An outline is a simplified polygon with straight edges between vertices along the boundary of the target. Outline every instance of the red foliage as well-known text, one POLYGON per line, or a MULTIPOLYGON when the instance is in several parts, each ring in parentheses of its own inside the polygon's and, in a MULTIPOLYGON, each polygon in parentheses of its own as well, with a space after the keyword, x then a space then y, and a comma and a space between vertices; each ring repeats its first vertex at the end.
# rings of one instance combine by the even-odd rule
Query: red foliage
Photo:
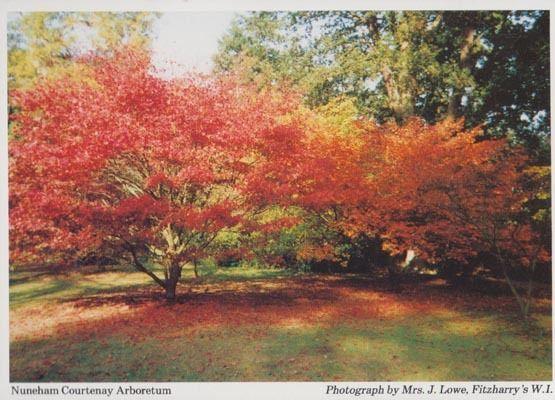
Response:
POLYGON ((147 54, 121 50, 112 58, 91 57, 85 60, 91 67, 92 82, 65 79, 14 94, 14 105, 20 110, 14 117, 15 137, 10 144, 11 255, 14 260, 23 260, 63 251, 68 258, 71 251, 83 254, 102 245, 118 246, 123 250, 140 252, 148 249, 163 262, 184 261, 204 250, 220 230, 239 226, 245 222, 250 210, 269 204, 288 204, 295 190, 288 168, 296 168, 303 153, 303 129, 295 122, 280 122, 281 118, 297 106, 297 98, 286 91, 279 93, 258 93, 252 88, 236 84, 232 78, 215 78, 192 76, 179 80, 165 81, 151 73, 147 54))
MULTIPOLYGON (((146 252, 166 266, 202 257, 218 233, 225 229, 270 234, 298 223, 298 219, 284 215, 268 223, 250 218, 266 208, 295 206, 320 217, 328 226, 352 238, 361 233, 382 238, 393 253, 416 247, 420 257, 432 262, 449 259, 463 262, 482 251, 501 251, 526 264, 535 258, 548 259, 548 250, 537 249, 538 236, 522 216, 523 205, 533 196, 522 182, 525 157, 509 148, 504 140, 482 140, 480 129, 465 131, 460 121, 428 125, 416 118, 401 126, 390 124, 379 126, 362 121, 355 123, 362 134, 351 139, 318 131, 308 112, 299 112, 299 96, 286 90, 264 91, 238 83, 231 77, 190 76, 185 79, 166 81, 151 73, 148 55, 121 50, 111 58, 92 57, 84 61, 91 66, 91 81, 63 80, 13 94, 15 135, 10 144, 10 226, 12 259, 22 261, 51 254, 78 255, 110 245, 136 259, 137 253, 146 252)), ((327 241, 316 249, 305 245, 308 252, 324 259, 334 248, 327 241)))

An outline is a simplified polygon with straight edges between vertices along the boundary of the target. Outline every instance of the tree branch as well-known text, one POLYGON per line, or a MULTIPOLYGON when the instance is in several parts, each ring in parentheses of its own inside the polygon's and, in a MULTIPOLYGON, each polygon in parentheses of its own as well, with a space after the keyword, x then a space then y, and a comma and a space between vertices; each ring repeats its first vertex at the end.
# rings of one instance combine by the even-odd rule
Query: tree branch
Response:
POLYGON ((144 266, 140 261, 135 251, 132 246, 128 246, 129 251, 132 256, 135 268, 139 271, 143 272, 149 276, 164 289, 166 288, 166 283, 162 280, 155 274, 144 266))

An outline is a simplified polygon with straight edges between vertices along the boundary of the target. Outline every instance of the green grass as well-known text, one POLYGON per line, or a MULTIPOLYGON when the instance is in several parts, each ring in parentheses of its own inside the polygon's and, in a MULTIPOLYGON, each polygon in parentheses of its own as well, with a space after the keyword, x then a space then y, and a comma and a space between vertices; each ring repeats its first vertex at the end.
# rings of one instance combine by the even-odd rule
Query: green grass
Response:
POLYGON ((70 273, 62 276, 45 276, 35 279, 32 277, 19 278, 22 283, 10 284, 10 309, 14 310, 21 306, 27 306, 72 299, 94 294, 110 292, 116 292, 122 290, 130 290, 151 285, 150 279, 145 274, 138 272, 123 271, 84 275, 77 272, 70 273))
MULTIPOLYGON (((124 291, 131 291, 142 288, 153 287, 154 283, 148 276, 131 268, 121 268, 117 270, 105 272, 84 274, 78 271, 71 272, 61 275, 44 275, 36 277, 32 272, 12 272, 10 276, 10 309, 14 310, 21 306, 26 306, 73 299, 97 294, 114 293, 124 291)), ((192 266, 185 267, 182 273, 182 281, 195 283, 240 282, 250 281, 260 279, 270 279, 291 276, 295 274, 288 270, 269 268, 245 268, 241 267, 227 268, 218 268, 212 263, 207 263, 199 267, 199 277, 195 279, 192 266)), ((150 267, 163 279, 163 272, 159 269, 150 267)))
MULTIPOLYGON (((11 381, 314 381, 337 380, 357 381, 500 380, 551 380, 551 316, 546 313, 538 314, 532 329, 510 319, 504 314, 492 311, 453 310, 448 312, 395 318, 366 318, 310 323, 302 323, 303 315, 298 315, 301 323, 285 325, 257 322, 256 318, 240 323, 213 326, 209 324, 188 325, 159 337, 148 334, 141 335, 141 326, 136 327, 138 333, 132 336, 117 328, 89 336, 73 337, 70 331, 39 339, 31 338, 12 340, 10 348, 11 381)), ((149 279, 141 274, 119 271, 83 276, 77 273, 57 278, 19 279, 16 273, 10 289, 10 302, 13 314, 45 304, 58 304, 63 308, 70 299, 92 294, 116 292, 126 288, 133 290, 150 284, 149 279)), ((273 280, 290 276, 284 270, 229 268, 204 271, 202 281, 216 283, 273 280)), ((192 281, 190 270, 184 279, 192 281)))

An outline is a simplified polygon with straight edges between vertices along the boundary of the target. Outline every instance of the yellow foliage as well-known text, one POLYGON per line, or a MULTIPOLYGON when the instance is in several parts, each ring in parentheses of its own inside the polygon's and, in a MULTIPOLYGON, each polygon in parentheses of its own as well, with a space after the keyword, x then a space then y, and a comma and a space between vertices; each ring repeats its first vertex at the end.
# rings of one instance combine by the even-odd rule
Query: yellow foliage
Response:
POLYGON ((151 38, 149 32, 156 14, 145 12, 110 13, 106 12, 30 12, 11 22, 10 29, 14 38, 9 44, 8 59, 8 83, 10 89, 31 87, 40 79, 57 79, 68 76, 82 78, 86 73, 81 66, 76 66, 72 58, 84 49, 78 40, 91 39, 92 50, 101 51, 108 51, 122 45, 129 45, 145 48, 150 44, 151 38))
POLYGON ((307 243, 303 245, 300 249, 298 253, 298 257, 302 260, 309 261, 336 260, 335 248, 332 244, 324 243, 319 245, 307 243))
POLYGON ((358 118, 358 111, 354 99, 351 97, 334 97, 328 104, 316 108, 317 119, 321 123, 324 130, 330 134, 353 138, 359 136, 362 130, 355 124, 358 118))

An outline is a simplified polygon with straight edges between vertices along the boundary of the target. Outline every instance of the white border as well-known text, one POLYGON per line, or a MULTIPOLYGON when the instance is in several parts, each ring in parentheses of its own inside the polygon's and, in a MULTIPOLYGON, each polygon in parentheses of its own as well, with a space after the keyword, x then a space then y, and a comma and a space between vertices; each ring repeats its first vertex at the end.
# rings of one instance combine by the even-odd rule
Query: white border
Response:
POLYGON ((2 8, 6 11, 118 11, 234 11, 261 10, 332 10, 336 9, 369 10, 480 10, 500 10, 521 9, 525 10, 542 9, 550 9, 554 6, 550 0, 451 0, 422 0, 418 1, 404 0, 391 0, 386 2, 373 0, 233 0, 121 0, 117 1, 101 0, 3 0, 2 8))
MULTIPOLYGON (((116 1, 112 0, 0 0, 0 69, 1 75, 0 84, 2 107, 0 114, 0 122, 3 129, 0 135, 0 297, 0 399, 5 394, 14 399, 60 398, 67 399, 78 398, 82 399, 99 398, 92 396, 11 396, 9 377, 9 336, 8 332, 9 300, 8 243, 8 194, 7 185, 8 173, 7 140, 7 39, 6 31, 7 12, 19 11, 158 11, 162 12, 181 11, 236 11, 259 10, 312 10, 355 9, 388 10, 394 9, 415 10, 474 10, 543 9, 550 10, 550 43, 552 56, 555 38, 553 13, 555 6, 552 0, 505 1, 501 0, 451 0, 447 3, 439 0, 423 0, 417 2, 408 0, 372 1, 364 0, 305 0, 301 1, 287 0, 276 1, 260 0, 125 0, 116 1)), ((247 382, 241 383, 157 383, 143 386, 172 387, 173 396, 159 396, 165 399, 307 399, 370 398, 374 399, 393 398, 411 399, 454 398, 485 399, 551 399, 554 395, 505 396, 501 395, 438 396, 406 395, 393 397, 387 396, 341 396, 325 395, 326 383, 260 383, 247 382)), ((471 389, 474 382, 410 382, 414 385, 447 384, 471 389)), ((555 97, 554 62, 551 56, 551 129, 553 133, 553 101, 555 97)), ((381 384, 387 386, 388 382, 351 383, 342 381, 338 386, 375 387, 381 384)), ((72 387, 82 386, 95 387, 117 387, 118 383, 98 384, 70 383, 72 387)), ((526 385, 528 382, 496 382, 501 385, 526 385)), ((40 383, 41 386, 62 387, 62 383, 40 383)), ((134 399, 145 398, 140 396, 118 396, 117 399, 134 399)), ((554 356, 552 352, 552 368, 555 376, 554 356)), ((21 384, 27 387, 36 387, 36 384, 21 384)), ((555 350, 555 343, 552 336, 552 350, 555 350)), ((552 298, 555 297, 555 291, 552 285, 552 298)), ((552 388, 555 393, 555 385, 552 380, 552 388)), ((552 174, 552 188, 555 182, 552 174)), ((137 388, 141 383, 133 383, 137 388)), ((481 384, 494 382, 476 382, 481 384)), ((552 254, 555 247, 552 243, 552 254)), ((554 158, 552 152, 552 166, 554 158)))

